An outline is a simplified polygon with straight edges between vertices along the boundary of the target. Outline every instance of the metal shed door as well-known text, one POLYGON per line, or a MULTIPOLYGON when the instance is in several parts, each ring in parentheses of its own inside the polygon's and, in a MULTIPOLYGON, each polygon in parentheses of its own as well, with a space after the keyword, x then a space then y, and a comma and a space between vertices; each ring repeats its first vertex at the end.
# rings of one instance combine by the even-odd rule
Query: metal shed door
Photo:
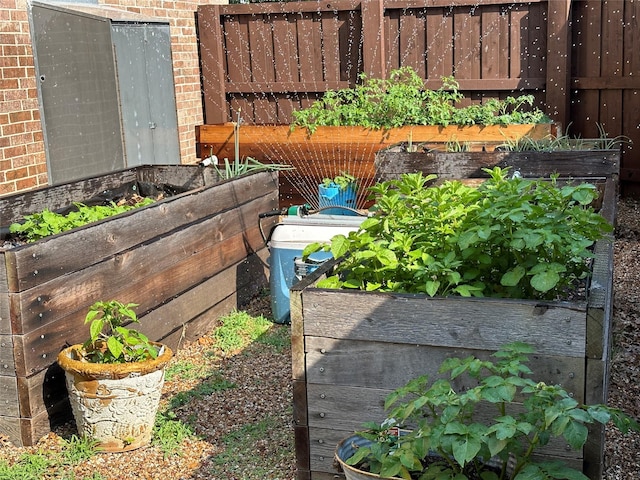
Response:
POLYGON ((180 157, 178 141, 176 108, 170 45, 169 25, 149 23, 113 23, 112 30, 112 41, 114 46, 120 99, 126 162, 128 167, 146 164, 180 164, 180 157))

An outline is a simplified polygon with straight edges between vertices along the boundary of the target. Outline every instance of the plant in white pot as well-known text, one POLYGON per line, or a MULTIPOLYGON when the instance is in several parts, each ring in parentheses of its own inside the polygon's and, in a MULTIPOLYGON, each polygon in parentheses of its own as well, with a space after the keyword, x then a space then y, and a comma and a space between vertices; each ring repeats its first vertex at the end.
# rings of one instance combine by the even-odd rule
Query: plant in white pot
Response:
POLYGON ((79 434, 92 438, 98 442, 98 448, 103 451, 115 452, 132 450, 149 444, 151 437, 164 381, 164 368, 173 355, 171 349, 165 345, 151 341, 143 334, 124 325, 139 322, 134 310, 136 304, 124 304, 115 300, 95 302, 89 309, 84 322, 90 324, 90 338, 83 343, 67 347, 58 354, 58 362, 65 371, 67 389, 79 434))
POLYGON ((389 417, 380 424, 366 423, 367 430, 345 439, 338 446, 335 457, 349 480, 362 480, 370 478, 387 478, 447 480, 529 480, 552 479, 589 480, 584 474, 559 460, 541 460, 535 457, 540 449, 556 438, 573 449, 581 449, 587 440, 589 424, 611 422, 624 433, 630 430, 640 431, 638 422, 621 411, 603 404, 585 405, 578 402, 560 385, 549 385, 527 377, 532 373, 527 365, 528 355, 533 353, 533 347, 523 342, 514 342, 504 346, 493 355, 493 359, 483 360, 473 356, 463 358, 451 357, 442 363, 439 372, 444 377, 431 381, 425 376, 413 379, 387 397, 384 405, 389 417))

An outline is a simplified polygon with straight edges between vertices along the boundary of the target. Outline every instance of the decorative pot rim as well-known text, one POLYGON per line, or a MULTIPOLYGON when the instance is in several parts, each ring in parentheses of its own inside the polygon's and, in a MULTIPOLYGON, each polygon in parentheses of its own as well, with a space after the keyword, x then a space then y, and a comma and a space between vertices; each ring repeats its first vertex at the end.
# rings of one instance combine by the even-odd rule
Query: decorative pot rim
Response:
MULTIPOLYGON (((341 453, 344 454, 343 450, 349 442, 350 442, 358 447, 373 443, 371 441, 357 434, 351 434, 351 435, 341 440, 337 445, 334 456, 336 460, 344 472, 349 471, 359 479, 366 478, 390 480, 400 479, 400 477, 382 477, 378 474, 364 471, 347 464, 341 457, 341 453)), ((515 458, 512 454, 507 463, 507 471, 511 476, 515 468, 515 458)), ((487 465, 494 464, 493 466, 497 466, 502 464, 502 460, 499 460, 497 456, 487 461, 487 465)), ((400 435, 404 434, 401 431, 400 435)))
POLYGON ((359 476, 376 479, 383 479, 380 475, 364 471, 347 464, 341 457, 340 452, 348 442, 354 442, 360 446, 372 442, 359 435, 353 434, 341 440, 338 444, 335 451, 335 458, 344 472, 349 471, 359 476))
POLYGON ((75 344, 64 349, 58 354, 57 359, 59 365, 67 372, 98 379, 103 378, 124 378, 132 374, 144 375, 164 368, 173 355, 172 350, 166 345, 156 342, 150 342, 154 345, 160 347, 160 352, 157 358, 138 362, 118 363, 94 363, 77 360, 73 353, 82 348, 82 344, 75 344))

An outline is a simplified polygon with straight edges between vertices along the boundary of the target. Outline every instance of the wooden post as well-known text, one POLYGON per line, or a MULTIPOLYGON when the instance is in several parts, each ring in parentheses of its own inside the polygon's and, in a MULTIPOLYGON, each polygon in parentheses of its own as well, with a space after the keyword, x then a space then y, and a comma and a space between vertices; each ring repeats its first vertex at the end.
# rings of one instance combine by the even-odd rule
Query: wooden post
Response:
POLYGON ((226 99, 226 91, 224 65, 223 38, 221 22, 221 10, 219 5, 208 5, 198 7, 197 14, 200 42, 200 50, 204 100, 204 119, 206 124, 223 123, 229 121, 228 114, 228 107, 226 99))
POLYGON ((384 8, 382 0, 362 0, 361 4, 363 47, 363 71, 368 77, 382 78, 386 78, 386 68, 385 64, 386 54, 385 50, 384 19, 384 8))
POLYGON ((572 0, 548 1, 547 50, 546 85, 546 106, 547 114, 556 122, 565 128, 569 120, 570 103, 571 63, 570 53, 571 31, 569 25, 572 0))

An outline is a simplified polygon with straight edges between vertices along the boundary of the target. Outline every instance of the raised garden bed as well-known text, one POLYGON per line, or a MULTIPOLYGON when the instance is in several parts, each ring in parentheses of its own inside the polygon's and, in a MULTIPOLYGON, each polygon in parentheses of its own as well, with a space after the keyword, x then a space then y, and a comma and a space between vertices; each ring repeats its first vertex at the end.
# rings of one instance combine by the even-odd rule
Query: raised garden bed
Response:
POLYGON ((65 345, 81 342, 86 334, 84 319, 88 307, 97 300, 115 299, 139 304, 136 310, 142 321, 141 330, 152 339, 176 347, 184 339, 195 339, 211 328, 219 316, 242 304, 268 284, 265 263, 267 253, 258 225, 258 214, 278 207, 278 182, 276 173, 260 173, 220 182, 213 170, 193 165, 175 166, 145 166, 0 199, 3 227, 20 220, 23 215, 47 209, 54 210, 136 182, 171 186, 176 194, 150 205, 29 244, 0 250, 0 399, 5 407, 0 416, 0 432, 18 445, 31 445, 50 430, 50 424, 70 414, 62 372, 55 362, 56 355, 65 345))
POLYGON ((421 172, 425 174, 434 173, 444 179, 467 178, 480 178, 489 176, 481 169, 496 167, 511 167, 512 172, 518 172, 524 177, 539 177, 542 171, 547 174, 556 173, 562 177, 618 177, 620 168, 620 149, 592 149, 546 152, 524 151, 519 152, 487 151, 448 152, 433 150, 407 151, 406 144, 397 144, 381 150, 376 154, 374 163, 376 180, 381 181, 397 178, 404 173, 421 172))
MULTIPOLYGON (((384 419, 383 403, 386 395, 412 378, 425 373, 433 375, 443 359, 451 356, 488 355, 505 343, 518 340, 533 344, 537 352, 531 363, 535 376, 549 383, 560 383, 580 401, 591 403, 606 402, 611 343, 613 239, 608 237, 596 243, 591 277, 585 299, 560 301, 448 297, 430 297, 419 294, 381 293, 317 288, 316 283, 332 269, 336 262, 327 263, 292 288, 291 303, 295 438, 299 479, 334 479, 333 455, 338 442, 360 428, 365 421, 384 419)), ((558 443, 547 444, 543 455, 548 458, 560 458, 594 479, 602 478, 604 434, 603 428, 592 427, 584 451, 575 452, 558 443)), ((601 189, 600 212, 611 224, 615 221, 617 177, 600 175, 589 179, 601 189)), ((548 175, 539 171, 531 173, 539 177, 548 175)))
MULTIPOLYGON (((497 142, 513 141, 526 136, 535 140, 558 134, 556 125, 549 123, 500 126, 412 126, 378 130, 359 127, 336 126, 320 127, 312 134, 305 128, 297 128, 292 131, 289 125, 242 125, 239 130, 239 152, 242 157, 249 156, 265 163, 278 163, 292 165, 297 169, 292 175, 285 171, 280 174, 281 192, 281 206, 306 202, 304 191, 314 190, 323 177, 334 177, 347 170, 358 178, 361 185, 371 184, 375 176, 374 158, 379 150, 401 142, 447 142, 453 140, 460 142, 473 141, 493 145, 497 142)), ((196 126, 196 145, 198 158, 205 158, 212 154, 221 159, 226 158, 233 159, 235 154, 234 123, 196 126)))

